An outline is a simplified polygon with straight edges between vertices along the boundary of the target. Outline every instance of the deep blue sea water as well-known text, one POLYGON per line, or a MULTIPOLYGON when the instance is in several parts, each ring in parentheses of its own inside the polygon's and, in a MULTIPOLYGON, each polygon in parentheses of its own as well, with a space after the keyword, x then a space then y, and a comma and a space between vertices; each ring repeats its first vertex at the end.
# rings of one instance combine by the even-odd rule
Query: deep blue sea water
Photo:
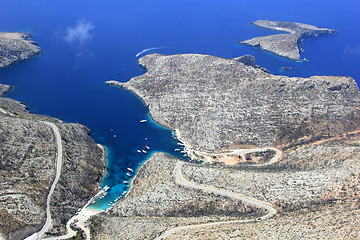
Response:
POLYGON ((143 74, 145 70, 138 65, 136 54, 147 48, 159 48, 146 53, 157 52, 165 54, 186 53, 200 53, 229 58, 250 54, 255 56, 258 64, 268 69, 275 74, 308 77, 312 75, 339 75, 350 76, 360 83, 360 2, 355 0, 332 1, 318 0, 287 1, 283 0, 266 1, 212 0, 185 0, 181 1, 163 0, 108 0, 102 1, 90 0, 64 1, 32 0, 6 1, 0 0, 1 11, 0 18, 0 31, 25 31, 33 34, 33 38, 44 51, 40 56, 13 66, 0 70, 0 83, 17 86, 8 96, 23 102, 29 107, 31 112, 53 116, 69 122, 78 122, 90 128, 95 141, 107 146, 108 158, 107 175, 101 184, 112 186, 111 190, 107 198, 94 207, 105 209, 108 203, 117 197, 128 187, 122 181, 129 181, 130 177, 126 175, 128 166, 136 170, 151 153, 141 155, 135 150, 142 149, 147 143, 152 151, 161 151, 176 155, 177 142, 171 138, 171 131, 159 126, 150 119, 148 110, 136 96, 124 90, 106 86, 103 82, 113 79, 124 82, 135 76, 143 74), (306 51, 302 54, 309 62, 292 62, 254 48, 238 45, 237 42, 258 36, 272 34, 276 32, 253 26, 249 23, 259 19, 265 19, 287 21, 295 21, 338 30, 337 34, 304 41, 303 46, 306 51), (283 66, 292 67, 290 71, 281 72, 283 66), (149 119, 144 125, 138 122, 142 119, 149 119))

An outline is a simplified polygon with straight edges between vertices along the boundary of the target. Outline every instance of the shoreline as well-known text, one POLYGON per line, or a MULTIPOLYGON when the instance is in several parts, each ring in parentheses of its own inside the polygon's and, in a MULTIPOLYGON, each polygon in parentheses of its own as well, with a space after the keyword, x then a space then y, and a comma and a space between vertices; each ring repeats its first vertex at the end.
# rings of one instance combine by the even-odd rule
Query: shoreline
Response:
MULTIPOLYGON (((131 180, 130 179, 129 188, 123 198, 123 199, 127 197, 133 188, 134 186, 134 182, 142 168, 143 168, 154 154, 159 153, 157 152, 153 152, 143 163, 142 162, 140 166, 134 174, 134 176, 131 180)), ((110 209, 109 211, 109 207, 106 211, 107 212, 111 211, 110 209)), ((117 203, 121 201, 119 201, 112 206, 116 206, 117 203)))
POLYGON ((102 144, 96 143, 98 147, 102 150, 103 154, 102 156, 102 160, 104 164, 104 171, 103 176, 100 181, 99 179, 98 185, 101 190, 101 186, 100 184, 103 180, 105 177, 107 173, 106 169, 108 164, 108 161, 107 156, 108 156, 107 152, 107 148, 106 146, 102 144))
MULTIPOLYGON (((134 90, 133 89, 126 86, 125 86, 127 82, 125 82, 125 83, 114 80, 108 80, 110 81, 106 81, 105 84, 111 87, 119 88, 130 92, 136 96, 148 110, 148 114, 152 121, 156 123, 158 125, 171 131, 175 131, 175 129, 170 128, 170 127, 156 121, 153 117, 151 113, 150 104, 147 104, 141 96, 134 90)), ((140 65, 140 66, 144 67, 141 65, 140 65)), ((131 79, 128 81, 129 82, 131 79)))

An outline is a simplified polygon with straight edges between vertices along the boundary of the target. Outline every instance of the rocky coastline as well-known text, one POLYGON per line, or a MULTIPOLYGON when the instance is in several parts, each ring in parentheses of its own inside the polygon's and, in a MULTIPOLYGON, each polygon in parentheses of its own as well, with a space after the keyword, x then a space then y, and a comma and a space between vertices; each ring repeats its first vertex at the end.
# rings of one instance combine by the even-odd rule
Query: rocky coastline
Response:
POLYGON ((0 32, 0 68, 8 66, 16 63, 33 57, 40 54, 42 50, 38 47, 36 42, 29 40, 32 36, 32 35, 28 33, 10 32, 0 32))
POLYGON ((166 56, 158 54, 151 54, 139 59, 139 63, 149 71, 124 83, 109 80, 108 84, 125 88, 133 92, 140 97, 149 108, 151 116, 160 124, 176 131, 179 137, 192 149, 210 152, 218 151, 241 145, 270 146, 279 146, 286 147, 323 138, 341 135, 358 129, 360 125, 360 111, 358 107, 360 102, 359 90, 354 79, 347 77, 315 76, 308 78, 303 78, 280 76, 273 75, 233 59, 227 59, 198 54, 183 54, 166 56))
POLYGON ((241 44, 257 47, 269 52, 288 59, 296 61, 302 61, 307 59, 301 59, 300 54, 303 50, 302 45, 302 41, 306 38, 312 38, 327 34, 332 34, 336 33, 336 30, 329 29, 325 28, 318 28, 318 27, 306 24, 294 22, 287 22, 264 20, 259 20, 251 23, 256 26, 283 32, 288 32, 288 34, 279 34, 260 37, 256 37, 248 40, 239 42, 241 44))
MULTIPOLYGON (((128 89, 140 97, 148 107, 155 121, 177 131, 177 135, 185 144, 187 150, 196 150, 203 153, 225 152, 230 149, 260 146, 276 146, 282 150, 282 157, 278 162, 261 167, 253 167, 240 164, 226 166, 220 162, 210 162, 204 165, 185 163, 182 172, 187 181, 241 194, 270 204, 279 212, 273 219, 245 224, 215 224, 204 227, 186 228, 182 231, 167 235, 166 239, 242 239, 315 238, 331 239, 358 236, 360 229, 359 225, 353 223, 359 214, 358 187, 360 180, 359 156, 360 148, 360 98, 359 89, 354 79, 348 77, 320 76, 301 78, 272 75, 257 67, 251 57, 227 59, 197 54, 183 54, 166 56, 153 53, 138 60, 148 71, 143 75, 133 78, 127 84, 111 80, 107 84, 128 89)), ((120 235, 124 239, 157 239, 165 232, 179 226, 191 226, 201 223, 232 219, 229 209, 216 205, 222 212, 211 205, 212 211, 205 210, 200 196, 205 192, 191 191, 181 186, 175 178, 175 159, 165 154, 159 153, 151 157, 136 175, 131 192, 114 206, 113 211, 92 218, 93 234, 98 239, 115 239, 120 235), (192 201, 191 212, 185 211, 192 201), (199 211, 207 214, 194 216, 199 211)), ((222 201, 219 196, 214 196, 217 201, 222 201)))
MULTIPOLYGON (((96 144, 91 138, 89 129, 79 124, 69 123, 53 118, 29 113, 26 106, 19 102, 12 99, 2 97, 13 88, 8 85, 0 84, 0 180, 1 184, 0 189, 0 231, 2 238, 14 240, 23 239, 40 229, 46 220, 45 203, 48 192, 55 175, 56 146, 54 133, 50 127, 42 122, 44 121, 54 123, 59 130, 62 139, 63 159, 61 175, 52 197, 50 210, 52 217, 52 225, 46 236, 51 236, 64 234, 66 230, 65 226, 67 221, 75 214, 77 210, 85 205, 89 199, 99 191, 99 183, 105 174, 104 149, 96 144)), ((30 58, 42 53, 40 49, 35 42, 28 40, 32 35, 25 33, 2 33, 0 35, 0 69, 30 58)))
POLYGON ((132 182, 132 186, 127 195, 124 199, 118 202, 112 210, 98 215, 92 218, 91 222, 94 239, 119 239, 119 235, 123 239, 154 239, 162 232, 167 229, 175 226, 217 221, 221 221, 260 216, 264 214, 264 210, 236 200, 219 196, 214 194, 187 188, 177 184, 173 172, 178 159, 164 153, 155 153, 143 165, 132 182))
POLYGON ((6 239, 21 239, 38 230, 44 222, 45 216, 45 204, 47 193, 55 173, 55 164, 54 160, 56 155, 53 132, 41 121, 52 122, 58 126, 62 137, 63 151, 63 165, 61 177, 53 195, 51 203, 51 211, 53 223, 48 235, 61 235, 66 231, 65 227, 67 220, 71 218, 79 208, 85 205, 90 198, 99 191, 99 182, 102 178, 104 173, 103 150, 90 138, 88 129, 80 124, 66 123, 50 117, 37 115, 27 112, 25 106, 14 100, 7 98, 0 98, 0 108, 5 112, 0 112, 0 153, 0 174, 1 182, 5 184, 0 188, 1 197, 0 202, 1 215, 0 220, 0 231, 6 239))

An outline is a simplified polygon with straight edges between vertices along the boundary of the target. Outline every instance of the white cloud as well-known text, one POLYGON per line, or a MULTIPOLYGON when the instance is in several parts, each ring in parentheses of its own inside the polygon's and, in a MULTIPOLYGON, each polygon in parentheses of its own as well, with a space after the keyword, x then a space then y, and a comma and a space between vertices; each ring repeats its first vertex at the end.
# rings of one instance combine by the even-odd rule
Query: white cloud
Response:
POLYGON ((93 31, 95 27, 93 23, 88 21, 81 20, 77 22, 77 24, 73 27, 68 27, 64 39, 66 41, 70 44, 74 43, 78 43, 82 44, 89 40, 93 37, 93 31))
POLYGON ((344 50, 343 54, 345 58, 346 57, 360 57, 360 46, 354 47, 347 46, 344 50))

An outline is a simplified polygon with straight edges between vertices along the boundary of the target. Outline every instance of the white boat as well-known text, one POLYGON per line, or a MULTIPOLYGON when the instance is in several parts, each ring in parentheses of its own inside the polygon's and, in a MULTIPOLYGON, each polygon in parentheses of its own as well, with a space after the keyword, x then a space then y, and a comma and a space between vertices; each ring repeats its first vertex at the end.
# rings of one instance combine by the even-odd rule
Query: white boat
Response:
POLYGON ((180 149, 175 149, 175 151, 180 151, 180 149))
POLYGON ((129 182, 127 181, 123 181, 123 183, 127 184, 129 182))
POLYGON ((144 123, 148 121, 146 120, 140 120, 140 123, 144 123))
POLYGON ((185 151, 181 151, 181 153, 188 153, 185 151))
POLYGON ((131 174, 130 173, 126 173, 127 176, 131 176, 131 174))
POLYGON ((134 170, 130 168, 127 168, 128 171, 133 172, 134 172, 134 170))
POLYGON ((181 143, 177 143, 177 145, 179 145, 183 146, 185 144, 181 143))
POLYGON ((142 152, 146 154, 147 152, 148 151, 142 150, 142 152))
POLYGON ((112 136, 115 138, 116 138, 116 135, 112 136))
POLYGON ((149 150, 150 150, 150 147, 146 145, 145 148, 149 150))
POLYGON ((110 187, 106 185, 103 189, 106 193, 110 188, 110 187))
POLYGON ((141 153, 141 150, 137 150, 138 153, 141 153))

